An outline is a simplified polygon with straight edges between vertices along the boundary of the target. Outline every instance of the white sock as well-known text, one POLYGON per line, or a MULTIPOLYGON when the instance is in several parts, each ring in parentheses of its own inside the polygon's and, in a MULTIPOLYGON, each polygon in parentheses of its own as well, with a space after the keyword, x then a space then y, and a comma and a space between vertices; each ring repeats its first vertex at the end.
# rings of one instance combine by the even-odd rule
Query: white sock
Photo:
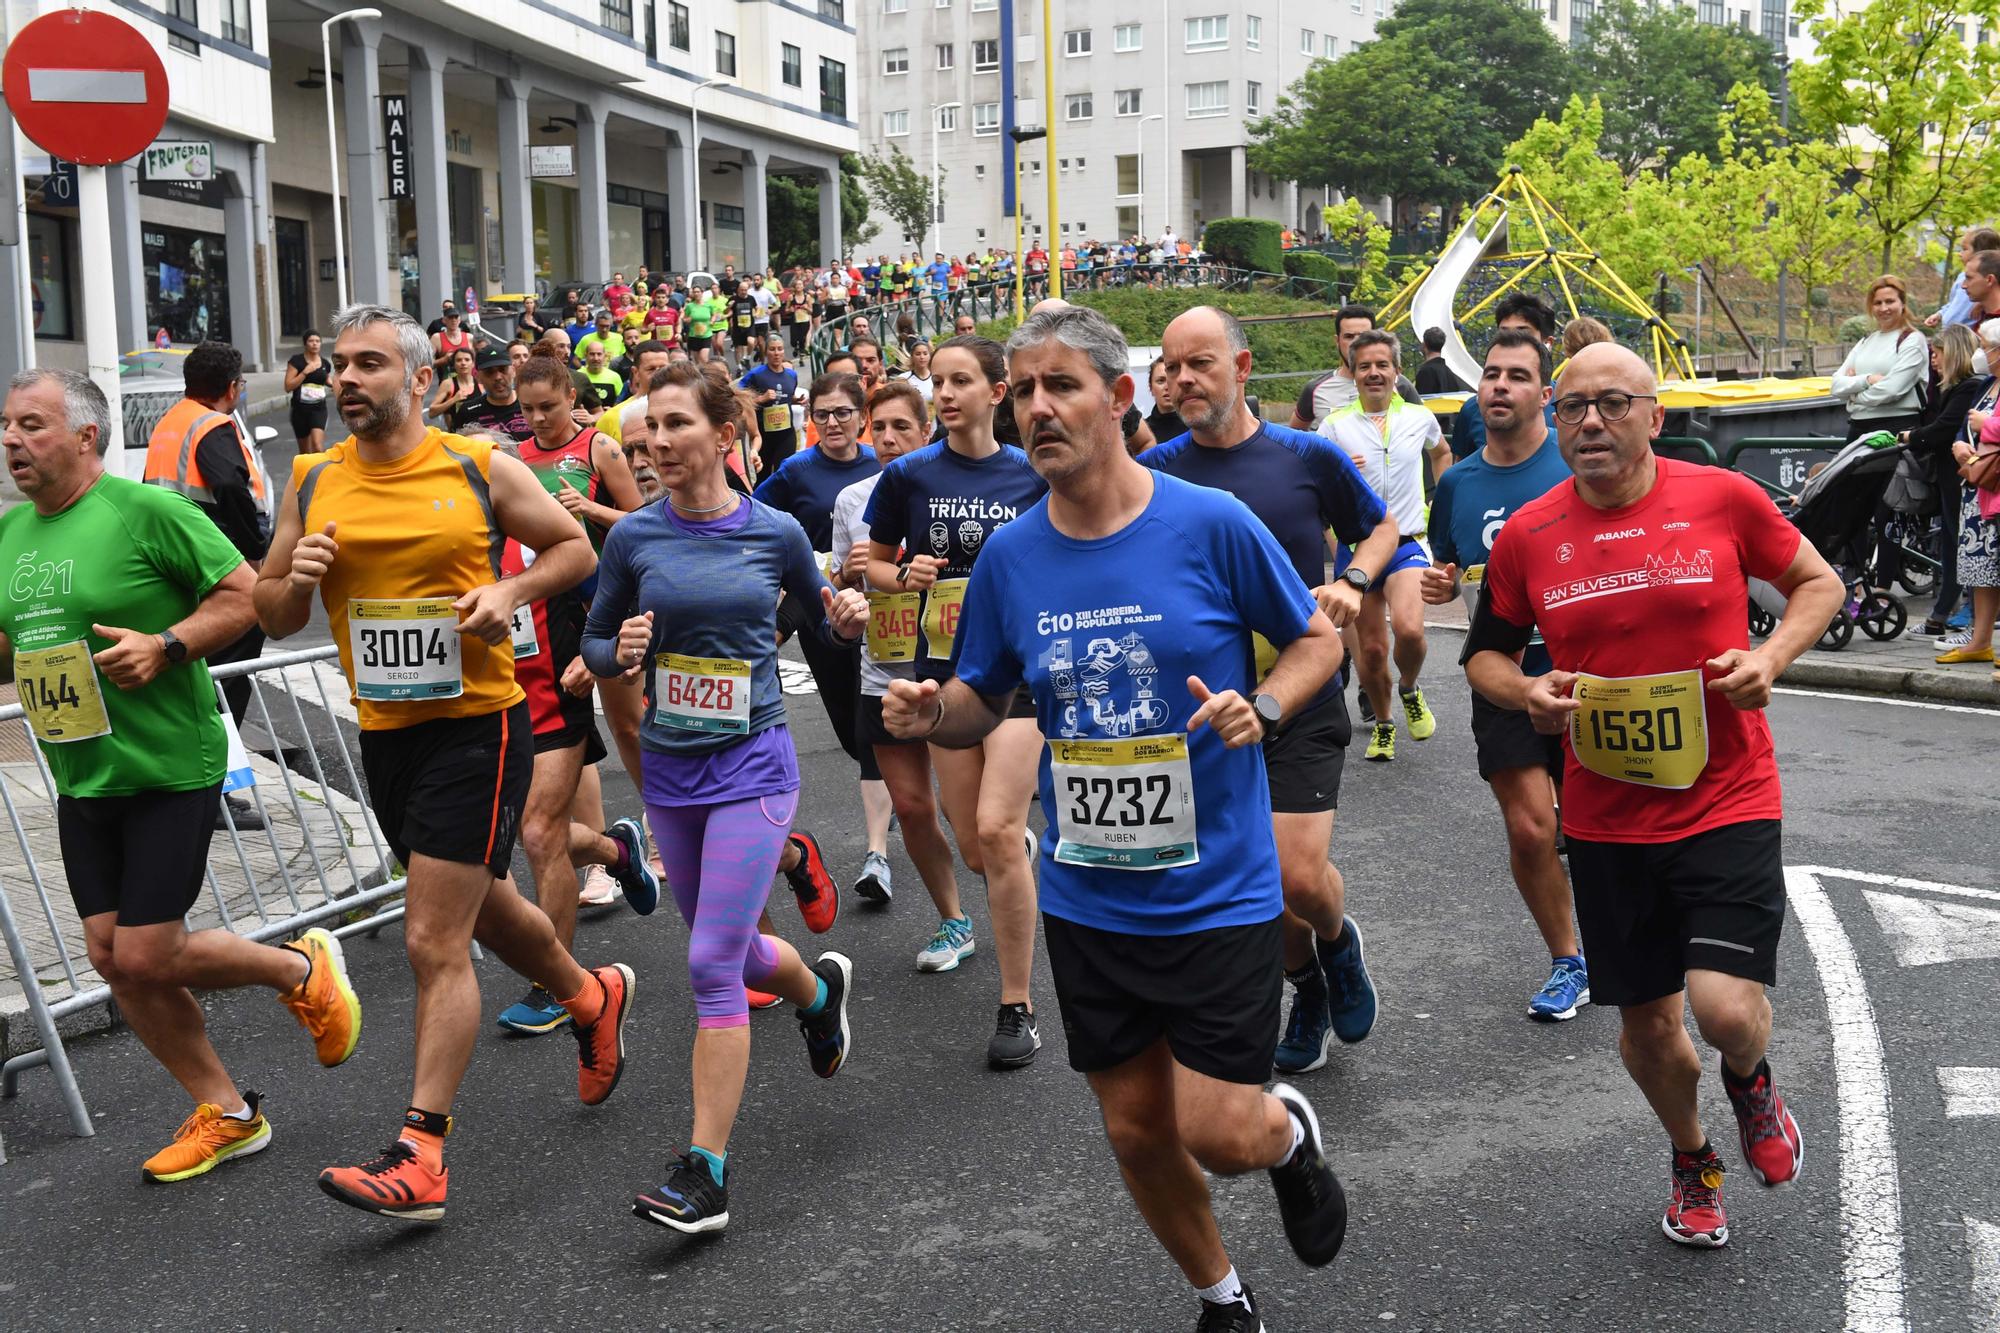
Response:
POLYGON ((1198 1290, 1198 1294, 1203 1300, 1220 1305, 1227 1305, 1244 1301, 1244 1290, 1236 1270, 1232 1265, 1222 1279, 1212 1286, 1198 1290))
POLYGON ((245 1100, 238 1110, 223 1113, 225 1117, 247 1123, 254 1120, 256 1113, 245 1100))

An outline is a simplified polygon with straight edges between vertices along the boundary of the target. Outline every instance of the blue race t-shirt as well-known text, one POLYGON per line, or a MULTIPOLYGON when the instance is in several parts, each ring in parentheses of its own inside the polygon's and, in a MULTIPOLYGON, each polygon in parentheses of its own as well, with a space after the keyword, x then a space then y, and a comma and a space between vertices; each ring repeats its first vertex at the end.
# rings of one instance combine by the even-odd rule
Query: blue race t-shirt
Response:
MULTIPOLYGON (((1438 482, 1431 504, 1428 537, 1436 563, 1457 563, 1462 569, 1484 564, 1505 520, 1520 507, 1571 480, 1572 473, 1562 458, 1552 429, 1535 453, 1520 463, 1500 467, 1489 462, 1485 449, 1453 464, 1438 482)), ((1522 670, 1531 676, 1546 673, 1553 664, 1538 632, 1523 657, 1522 670)))
MULTIPOLYGON (((1450 438, 1451 454, 1455 460, 1462 460, 1476 454, 1484 447, 1486 434, 1485 424, 1475 396, 1466 400, 1455 417, 1450 438)), ((1551 436, 1556 432, 1553 398, 1545 407, 1544 418, 1551 436)))
POLYGON ((1215 693, 1231 688, 1247 695, 1254 688, 1253 632, 1282 647, 1305 633, 1317 604, 1274 539, 1239 500, 1156 472, 1152 498, 1135 521, 1108 537, 1084 541, 1057 532, 1044 501, 995 534, 972 573, 960 634, 959 679, 988 699, 1005 695, 1024 681, 1031 687, 1042 731, 1050 742, 1185 737, 1193 811, 1192 855, 1156 869, 1123 869, 1055 860, 1064 820, 1105 815, 1104 800, 1128 801, 1143 823, 1152 788, 1138 783, 1129 795, 1113 783, 1102 794, 1072 775, 1058 792, 1048 746, 1039 760, 1039 796, 1050 828, 1042 837, 1041 904, 1046 913, 1094 928, 1143 935, 1169 935, 1269 921, 1283 909, 1262 747, 1227 748, 1211 726, 1189 734, 1185 726, 1197 708, 1185 682, 1196 675, 1215 693))
POLYGON ((792 515, 804 530, 815 552, 830 552, 833 504, 841 490, 882 470, 871 447, 861 444, 855 457, 844 462, 830 458, 821 448, 813 448, 787 458, 753 493, 758 500, 792 515))
MULTIPOLYGON (((760 364, 745 372, 737 382, 738 387, 758 394, 775 390, 778 396, 773 403, 758 407, 760 425, 764 419, 762 414, 771 407, 780 406, 785 409, 785 419, 789 424, 791 406, 798 390, 798 372, 791 366, 774 372, 768 365, 760 364)), ((765 435, 788 435, 793 433, 792 425, 788 424, 781 429, 762 428, 765 435)))

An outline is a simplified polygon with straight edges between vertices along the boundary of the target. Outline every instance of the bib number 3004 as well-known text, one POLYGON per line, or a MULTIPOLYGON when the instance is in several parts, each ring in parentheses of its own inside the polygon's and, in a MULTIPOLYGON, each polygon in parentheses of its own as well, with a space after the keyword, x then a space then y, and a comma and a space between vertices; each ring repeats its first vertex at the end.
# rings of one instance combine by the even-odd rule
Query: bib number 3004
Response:
POLYGON ((424 599, 354 599, 349 602, 348 621, 356 696, 369 701, 402 701, 456 698, 463 693, 461 646, 457 628, 457 614, 449 598, 424 599))
POLYGON ((1703 680, 1699 669, 1651 676, 1608 678, 1580 674, 1573 695, 1582 705, 1571 718, 1571 746, 1582 766, 1600 776, 1629 783, 1679 791, 1695 785, 1708 759, 1703 680))
POLYGON ((1172 735, 1114 740, 1050 741, 1051 773, 1055 796, 1058 837, 1055 860, 1067 864, 1147 872, 1198 863, 1193 793, 1185 736, 1172 735))
POLYGON ((746 660, 716 659, 661 653, 656 659, 656 719, 661 725, 684 730, 741 734, 750 730, 751 668, 746 660))

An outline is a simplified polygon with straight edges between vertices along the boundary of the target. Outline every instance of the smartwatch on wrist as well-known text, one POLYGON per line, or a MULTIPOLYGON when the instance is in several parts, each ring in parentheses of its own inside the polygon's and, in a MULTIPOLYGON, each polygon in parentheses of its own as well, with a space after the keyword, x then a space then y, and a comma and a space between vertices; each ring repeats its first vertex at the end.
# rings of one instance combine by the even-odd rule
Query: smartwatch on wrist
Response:
POLYGON ((911 561, 905 561, 896 567, 896 581, 899 587, 905 587, 911 566, 911 561))
POLYGON ((1368 575, 1356 567, 1350 566, 1341 574, 1341 579, 1361 592, 1366 593, 1369 589, 1372 581, 1368 575))
POLYGON ((174 664, 182 663, 188 656, 188 646, 176 637, 170 629, 161 632, 156 636, 160 639, 167 662, 174 664))
POLYGON ((1260 722, 1267 731, 1276 727, 1282 718, 1282 707, 1273 695, 1259 691, 1251 698, 1253 709, 1260 722))

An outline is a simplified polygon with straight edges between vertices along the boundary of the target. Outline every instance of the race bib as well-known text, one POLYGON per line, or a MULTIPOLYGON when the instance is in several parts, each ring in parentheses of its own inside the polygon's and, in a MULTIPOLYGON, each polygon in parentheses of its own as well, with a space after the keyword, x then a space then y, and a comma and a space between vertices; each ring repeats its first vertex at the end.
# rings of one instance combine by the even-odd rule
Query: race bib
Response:
POLYGON ((322 403, 327 395, 327 386, 318 384, 307 383, 301 385, 299 391, 299 401, 304 404, 315 404, 322 403))
POLYGON ((748 329, 752 323, 752 316, 746 313, 735 316, 735 326, 740 329, 748 329))
POLYGON ((70 743, 109 735, 112 730, 105 701, 88 644, 81 640, 45 648, 15 650, 15 672, 19 698, 33 734, 41 741, 52 744, 70 743))
POLYGON ((540 649, 532 604, 525 604, 515 610, 510 623, 510 634, 516 662, 539 655, 540 649))
POLYGON ((760 414, 760 423, 762 431, 766 433, 778 433, 787 432, 792 429, 792 418, 790 406, 783 403, 774 403, 762 407, 760 414))
POLYGON ((348 629, 356 695, 361 699, 390 702, 455 698, 463 693, 461 648, 452 598, 420 599, 350 599, 348 610, 348 629))
POLYGON ((745 660, 715 659, 664 653, 656 656, 657 692, 655 719, 660 725, 691 731, 743 734, 749 731, 751 692, 751 667, 745 660))
POLYGON ((1583 706, 1572 714, 1570 736, 1573 751, 1584 768, 1609 779, 1665 789, 1684 790, 1696 783, 1708 760, 1703 677, 1698 669, 1657 675, 1611 678, 1579 674, 1572 693, 1583 706))
POLYGON ((1260 681, 1267 675, 1274 666, 1279 655, 1279 650, 1264 636, 1253 631, 1252 638, 1253 643, 1254 677, 1260 681))
POLYGON ((1485 567, 1484 563, 1467 565, 1460 574, 1461 593, 1468 616, 1476 615, 1479 600, 1483 586, 1485 567))
POLYGON ((1049 741, 1058 840, 1054 859, 1064 864, 1144 871, 1198 863, 1196 818, 1186 736, 1174 734, 1126 739, 1049 741))
POLYGON ((883 663, 906 662, 915 660, 922 594, 918 592, 868 592, 869 618, 866 639, 870 659, 883 663))
POLYGON ((926 595, 922 626, 928 645, 928 657, 934 660, 948 660, 952 655, 969 578, 939 579, 931 586, 926 595))

